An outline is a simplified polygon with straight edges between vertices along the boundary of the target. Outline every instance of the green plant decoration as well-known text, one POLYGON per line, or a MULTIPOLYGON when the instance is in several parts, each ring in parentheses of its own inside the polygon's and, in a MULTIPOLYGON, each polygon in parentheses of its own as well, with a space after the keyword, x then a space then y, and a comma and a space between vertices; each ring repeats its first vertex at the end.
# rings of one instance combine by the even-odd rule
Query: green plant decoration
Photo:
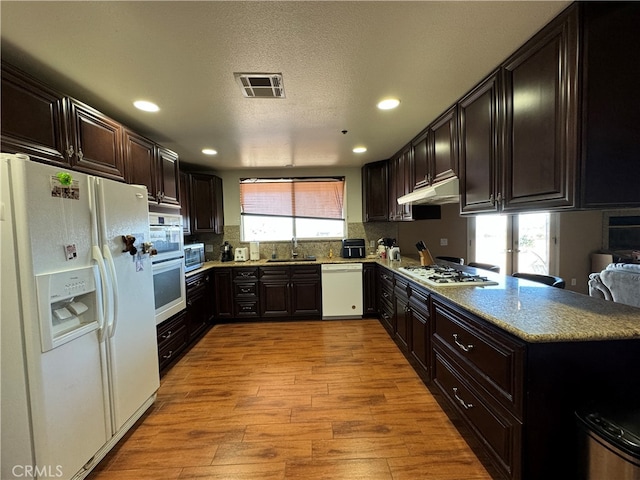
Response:
POLYGON ((60 184, 67 187, 72 185, 73 179, 71 174, 66 172, 60 172, 56 174, 56 176, 60 182, 60 184))

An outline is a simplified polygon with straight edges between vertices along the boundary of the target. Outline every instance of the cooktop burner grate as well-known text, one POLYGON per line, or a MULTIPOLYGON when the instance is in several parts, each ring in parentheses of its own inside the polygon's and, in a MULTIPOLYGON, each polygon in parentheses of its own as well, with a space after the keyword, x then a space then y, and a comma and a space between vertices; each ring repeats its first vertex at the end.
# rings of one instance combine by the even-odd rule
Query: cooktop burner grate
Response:
POLYGON ((498 282, 490 280, 486 277, 458 270, 451 267, 440 265, 431 265, 427 266, 401 267, 398 269, 411 277, 423 281, 428 284, 439 286, 459 286, 463 285, 470 286, 479 286, 498 285, 498 282))

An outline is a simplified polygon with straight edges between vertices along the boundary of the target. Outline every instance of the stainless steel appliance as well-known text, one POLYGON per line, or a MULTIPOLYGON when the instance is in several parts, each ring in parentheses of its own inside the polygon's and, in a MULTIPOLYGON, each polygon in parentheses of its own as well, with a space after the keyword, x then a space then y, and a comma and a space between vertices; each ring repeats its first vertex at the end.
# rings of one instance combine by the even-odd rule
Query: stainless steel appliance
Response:
POLYGON ((204 243, 195 243, 193 244, 189 244, 184 246, 184 254, 185 272, 189 272, 197 269, 203 266, 205 262, 205 247, 204 243))
POLYGON ((342 239, 341 258, 364 258, 366 255, 366 247, 364 239, 342 239))
POLYGON ((159 385, 157 347, 150 258, 147 191, 144 187, 125 184, 31 161, 25 155, 4 155, 0 156, 1 266, 1 402, 1 478, 84 478, 153 403, 159 385))
POLYGON ((640 410, 637 406, 632 408, 609 411, 576 412, 581 432, 580 453, 580 477, 589 480, 614 479, 619 480, 640 480, 640 410))
POLYGON ((149 217, 150 221, 151 241, 158 254, 152 257, 153 282, 154 290, 155 316, 156 324, 159 324, 186 308, 185 265, 184 258, 184 249, 182 231, 182 219, 180 215, 151 213, 149 217))
POLYGON ((429 285, 442 287, 443 286, 481 286, 500 285, 497 281, 490 280, 486 277, 455 269, 451 267, 440 265, 427 265, 429 266, 400 267, 399 270, 410 277, 417 279, 429 285))
POLYGON ((351 318, 361 318, 363 313, 363 289, 362 285, 363 269, 362 263, 327 263, 321 265, 322 291, 322 319, 351 318))

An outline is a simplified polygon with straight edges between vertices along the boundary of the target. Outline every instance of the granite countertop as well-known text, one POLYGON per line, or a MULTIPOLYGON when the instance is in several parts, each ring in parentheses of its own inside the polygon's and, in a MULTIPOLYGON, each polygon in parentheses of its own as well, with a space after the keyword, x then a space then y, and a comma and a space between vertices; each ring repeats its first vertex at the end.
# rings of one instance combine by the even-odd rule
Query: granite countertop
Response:
MULTIPOLYGON (((640 308, 633 307, 596 298, 568 290, 547 286, 539 283, 469 267, 457 266, 471 272, 477 271, 492 280, 496 281, 499 285, 479 287, 474 286, 444 287, 434 287, 409 277, 410 280, 423 285, 429 290, 525 341, 532 343, 577 341, 593 341, 631 339, 640 339, 640 308)), ((404 258, 401 262, 385 262, 385 266, 395 271, 404 266, 419 265, 419 261, 404 258)))
MULTIPOLYGON (((482 318, 519 338, 531 343, 636 339, 640 340, 640 308, 603 300, 578 293, 483 270, 478 270, 485 276, 499 283, 494 286, 456 286, 434 287, 407 276, 409 280, 422 285, 428 290, 482 318)), ((269 262, 265 259, 245 262, 207 262, 201 269, 190 272, 186 276, 194 275, 210 268, 223 267, 275 266, 283 264, 312 264, 335 263, 372 262, 380 264, 402 275, 401 267, 419 265, 419 261, 404 255, 401 261, 392 261, 375 258, 352 259, 334 258, 318 258, 313 261, 269 262)), ((469 271, 477 271, 473 268, 455 265, 469 271)))

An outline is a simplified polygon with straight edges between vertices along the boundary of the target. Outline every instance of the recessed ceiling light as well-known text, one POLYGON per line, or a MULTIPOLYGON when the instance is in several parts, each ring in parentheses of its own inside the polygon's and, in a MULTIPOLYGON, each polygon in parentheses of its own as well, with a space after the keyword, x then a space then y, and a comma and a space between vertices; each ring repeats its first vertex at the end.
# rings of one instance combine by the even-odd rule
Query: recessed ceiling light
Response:
POLYGON ((208 155, 215 155, 218 153, 215 149, 205 148, 206 149, 202 149, 202 153, 208 155))
POLYGON ((141 100, 133 102, 134 106, 140 110, 148 112, 155 112, 159 111, 159 107, 155 103, 147 101, 141 100))
POLYGON ((367 151, 367 148, 362 146, 358 146, 360 147, 356 147, 351 150, 355 153, 363 153, 367 151))
POLYGON ((395 108, 399 105, 400 101, 400 100, 393 98, 389 98, 381 101, 377 104, 377 107, 382 110, 387 110, 395 108))

